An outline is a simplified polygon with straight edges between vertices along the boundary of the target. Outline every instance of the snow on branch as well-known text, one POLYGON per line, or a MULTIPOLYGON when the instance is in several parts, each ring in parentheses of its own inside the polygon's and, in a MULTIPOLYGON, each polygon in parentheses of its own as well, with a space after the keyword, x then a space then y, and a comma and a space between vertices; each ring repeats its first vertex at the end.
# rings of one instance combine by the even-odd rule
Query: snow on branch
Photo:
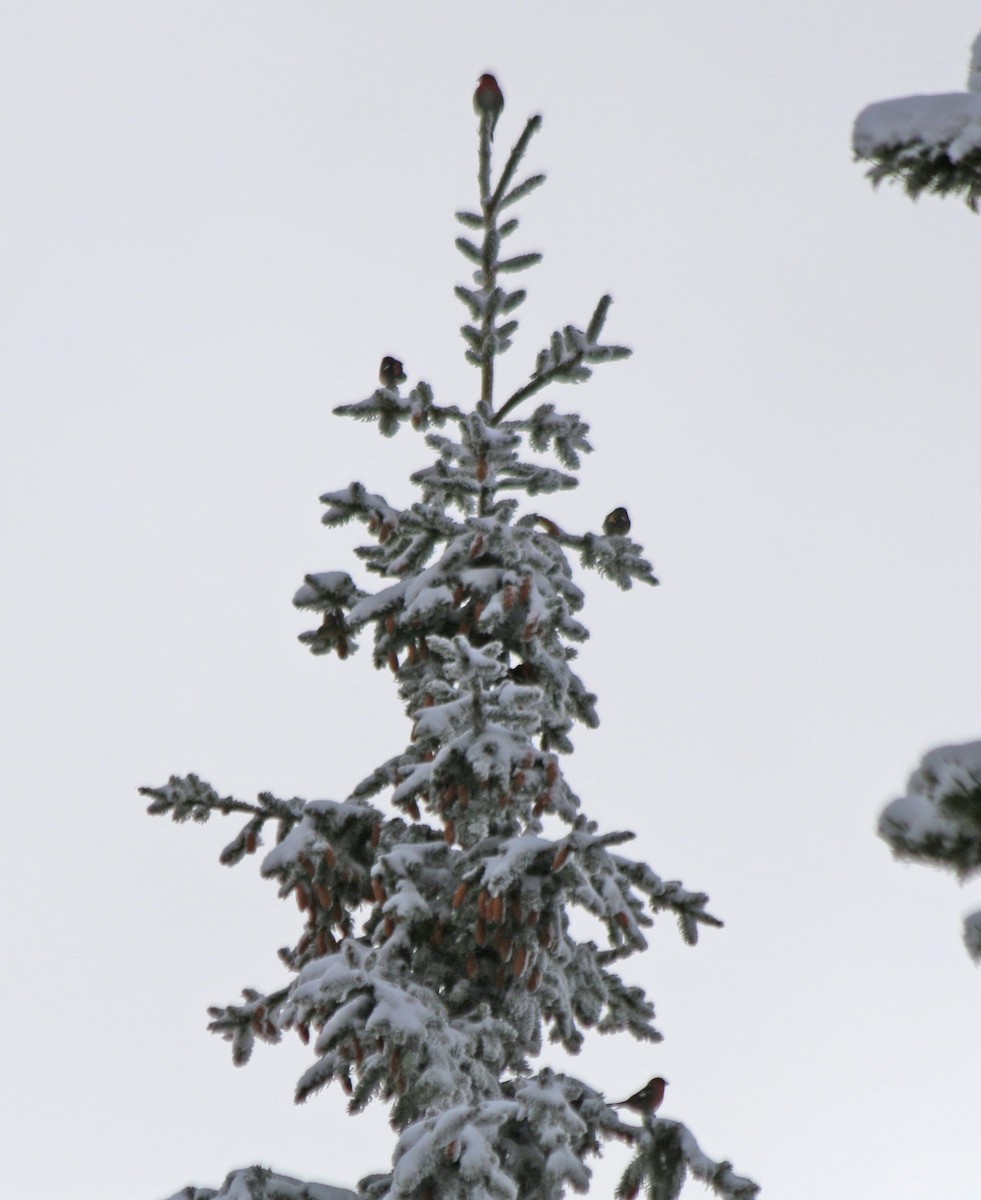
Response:
POLYGON ((612 301, 612 296, 604 295, 599 301, 585 333, 570 324, 552 334, 548 346, 540 350, 531 380, 511 395, 494 416, 493 423, 498 424, 521 402, 553 382, 579 383, 589 379, 592 373, 589 364, 622 360, 633 353, 629 348, 614 344, 601 345, 598 340, 612 301))
POLYGON ((684 940, 691 945, 697 944, 699 924, 722 928, 723 922, 704 910, 709 898, 704 892, 688 892, 678 881, 663 881, 647 864, 615 857, 616 868, 636 887, 646 895, 653 911, 668 911, 673 913, 678 920, 684 940))
POLYGON ((168 1200, 358 1200, 358 1193, 346 1189, 315 1183, 306 1183, 259 1166, 232 1170, 219 1189, 189 1186, 171 1196, 168 1200))
POLYGON ((856 158, 871 163, 867 175, 875 187, 885 180, 897 181, 914 200, 924 191, 942 195, 961 193, 972 211, 977 211, 981 195, 981 39, 980 34, 973 44, 967 92, 912 96, 868 105, 857 117, 853 132, 853 147, 856 158))
POLYGON ((964 744, 939 747, 927 753, 909 779, 906 795, 891 802, 880 816, 879 832, 899 858, 947 867, 963 879, 981 869, 981 741, 964 744))
POLYGON ((643 1185, 650 1200, 677 1200, 688 1174, 705 1184, 722 1200, 753 1200, 760 1192, 759 1186, 747 1178, 736 1175, 727 1161, 715 1162, 702 1152, 694 1136, 682 1123, 653 1116, 648 1118, 636 1137, 637 1153, 622 1176, 616 1192, 617 1200, 634 1200, 643 1185))
POLYGON ((551 445, 562 464, 573 471, 580 467, 580 453, 590 453, 593 449, 588 440, 589 426, 576 414, 558 414, 552 404, 545 404, 539 406, 530 417, 519 422, 512 422, 513 426, 527 431, 532 449, 543 453, 551 445))
POLYGON ((355 403, 337 406, 333 409, 334 415, 348 416, 364 421, 378 420, 380 433, 388 437, 394 436, 405 421, 409 421, 414 429, 424 430, 433 426, 441 427, 449 420, 458 420, 463 414, 454 406, 439 406, 435 404, 433 391, 429 384, 420 381, 405 398, 401 396, 397 385, 379 388, 369 398, 355 403))
MULTIPOLYGON (((879 816, 878 832, 899 858, 949 869, 963 880, 981 870, 981 741, 940 747, 927 753, 909 779, 906 794, 890 803, 879 816)), ((981 911, 965 918, 963 936, 968 952, 975 961, 981 961, 981 911)))

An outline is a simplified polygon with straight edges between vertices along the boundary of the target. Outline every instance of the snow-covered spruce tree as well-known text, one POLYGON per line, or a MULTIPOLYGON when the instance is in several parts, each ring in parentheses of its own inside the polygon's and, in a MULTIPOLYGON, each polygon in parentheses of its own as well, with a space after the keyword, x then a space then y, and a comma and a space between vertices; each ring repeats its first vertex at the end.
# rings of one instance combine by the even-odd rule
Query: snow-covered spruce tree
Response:
MULTIPOLYGON (((943 194, 961 192, 974 212, 981 197, 981 33, 972 44, 967 93, 912 97, 869 105, 856 119, 853 141, 856 157, 872 162, 868 175, 876 186, 884 179, 898 180, 914 199, 923 191, 943 194)), ((938 747, 927 753, 909 779, 906 795, 889 803, 880 816, 878 832, 899 858, 947 868, 963 880, 981 870, 981 742, 938 747)), ((963 932, 965 944, 974 961, 981 962, 981 910, 965 917, 963 932)))
MULTIPOLYGON (((630 353, 600 340, 611 299, 601 299, 585 331, 566 325, 540 352, 530 380, 497 404, 494 367, 517 328, 511 315, 526 296, 501 281, 539 261, 538 253, 502 257, 502 245, 519 224, 508 212, 545 177, 514 178, 540 118, 529 120, 496 181, 492 172, 493 107, 484 107, 479 126, 479 207, 456 215, 471 234, 456 243, 474 269, 474 285, 455 289, 471 318, 462 328, 468 360, 480 371, 480 396, 472 406, 438 405, 425 382, 401 395, 402 363, 384 359, 381 386, 369 398, 334 411, 377 423, 387 437, 406 426, 424 435, 434 461, 411 476, 420 498, 403 510, 358 483, 324 495, 326 525, 360 520, 373 538, 357 552, 380 586, 368 589, 341 571, 308 575, 294 604, 322 615, 319 627, 300 636, 313 653, 350 657, 363 630, 373 631, 375 667, 391 669, 412 728, 407 746, 368 774, 343 801, 226 797, 192 774, 146 790, 152 813, 205 821, 214 813, 247 818, 220 858, 229 865, 255 853, 274 830, 260 872, 295 900, 303 920, 295 944, 278 951, 287 977, 271 990, 245 989, 242 1002, 211 1008, 211 1029, 230 1040, 235 1064, 247 1062, 256 1038, 277 1043, 287 1032, 310 1044, 314 1060, 295 1088, 298 1102, 334 1082, 348 1094, 352 1114, 376 1098, 388 1103, 397 1139, 391 1167, 357 1185, 365 1200, 558 1200, 568 1187, 584 1192, 603 1139, 624 1139, 635 1149, 617 1194, 632 1199, 643 1185, 652 1200, 677 1198, 689 1172, 727 1200, 750 1200, 759 1188, 703 1154, 685 1125, 649 1114, 639 1125, 623 1122, 599 1092, 574 1076, 531 1067, 545 1037, 575 1055, 589 1029, 657 1042, 652 1003, 615 973, 618 962, 646 947, 644 932, 658 912, 675 915, 686 942, 695 943, 700 924, 720 925, 706 910, 707 899, 617 851, 633 834, 603 831, 585 816, 561 769, 574 721, 595 727, 594 699, 570 665, 588 632, 576 617, 584 602, 565 552, 627 589, 634 580, 657 583, 622 514, 601 533, 571 534, 523 505, 524 499, 573 487, 581 453, 590 450, 585 422, 546 403, 519 417, 518 407, 553 382, 584 382, 594 366, 630 353), (575 906, 593 915, 603 929, 605 945, 575 939, 569 917, 575 906), (394 815, 374 803, 387 792, 394 815), (563 469, 540 460, 550 450, 563 469)), ((220 1190, 187 1187, 181 1197, 336 1200, 336 1191, 253 1168, 232 1173, 220 1190)))
POLYGON ((924 191, 941 195, 961 193, 969 207, 976 212, 981 198, 981 38, 980 34, 973 43, 968 79, 968 91, 934 95, 918 95, 871 104, 858 115, 853 132, 853 147, 856 159, 871 163, 867 174, 875 187, 884 180, 898 181, 914 200, 924 191))

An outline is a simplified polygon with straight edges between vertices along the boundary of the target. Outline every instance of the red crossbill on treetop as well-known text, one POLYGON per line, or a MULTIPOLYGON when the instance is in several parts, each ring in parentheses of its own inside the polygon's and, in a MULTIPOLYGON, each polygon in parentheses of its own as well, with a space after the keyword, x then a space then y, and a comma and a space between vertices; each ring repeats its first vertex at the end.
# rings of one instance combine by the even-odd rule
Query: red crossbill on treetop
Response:
POLYGON ((490 137, 492 141, 497 121, 504 106, 504 99, 503 94, 494 76, 486 73, 480 76, 473 99, 474 109, 483 121, 485 115, 490 117, 490 137))

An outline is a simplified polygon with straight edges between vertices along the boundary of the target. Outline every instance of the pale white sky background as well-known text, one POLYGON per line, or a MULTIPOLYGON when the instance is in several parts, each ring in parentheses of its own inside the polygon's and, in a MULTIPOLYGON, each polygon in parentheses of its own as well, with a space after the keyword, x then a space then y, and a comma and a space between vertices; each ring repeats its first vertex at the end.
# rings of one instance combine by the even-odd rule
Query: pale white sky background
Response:
MULTIPOLYGON (((311 658, 294 639, 309 624, 289 603, 305 571, 350 568, 356 534, 323 529, 318 494, 356 479, 407 500, 406 474, 427 461, 421 441, 332 418, 330 407, 369 394, 381 354, 394 353, 445 402, 469 402, 478 376, 463 362, 454 284, 468 279, 452 211, 475 201, 473 90, 479 72, 495 70, 508 99, 497 137, 509 143, 534 111, 546 118, 527 162, 550 182, 522 206, 517 248, 545 251, 502 382, 519 384, 554 325, 585 322, 604 290, 616 297, 607 331, 636 355, 549 399, 579 406, 594 431, 581 489, 546 508, 574 528, 626 503, 664 585, 625 594, 589 576, 582 675, 600 697, 601 730, 580 732, 567 774, 593 816, 639 833, 633 849, 663 875, 706 890, 727 926, 689 950, 665 921, 631 971, 657 1004, 663 1046, 596 1040, 572 1068, 613 1097, 662 1072, 672 1081, 663 1112, 687 1121, 707 1151, 757 1179, 773 1200, 977 1200, 981 977, 960 945, 960 918, 980 897, 939 872, 897 865, 873 832, 878 813, 931 745, 980 737, 981 413, 977 383, 981 222, 960 203, 873 193, 849 155, 852 118, 869 101, 963 87, 981 3, 877 0, 565 3, 7 2, 0 37, 2 453, 4 789, 0 1113, 4 1193, 43 1200, 153 1200, 252 1162, 342 1186, 387 1163, 392 1140, 382 1110, 348 1120, 337 1088, 296 1110, 290 1095, 308 1055, 291 1041, 235 1071, 227 1044, 205 1032, 206 1006, 282 978, 275 953, 298 919, 249 865, 226 871, 216 856, 237 826, 180 828, 147 816, 135 788, 194 770, 224 791, 339 798, 407 736, 393 687, 362 654, 345 664, 311 658)), ((603 1160, 592 1194, 611 1196, 619 1151, 603 1160)))

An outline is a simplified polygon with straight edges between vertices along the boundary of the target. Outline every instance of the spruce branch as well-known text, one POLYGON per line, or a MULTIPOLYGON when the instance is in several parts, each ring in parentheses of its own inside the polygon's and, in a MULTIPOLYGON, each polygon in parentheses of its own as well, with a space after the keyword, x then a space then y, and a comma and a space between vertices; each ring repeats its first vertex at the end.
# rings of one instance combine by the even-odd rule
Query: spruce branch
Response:
POLYGON ((657 587, 659 580, 654 576, 651 564, 642 557, 642 547, 624 535, 602 535, 589 532, 580 535, 566 532, 552 520, 537 513, 532 513, 520 518, 518 524, 530 527, 537 523, 542 525, 548 537, 558 544, 578 550, 583 566, 594 570, 617 583, 623 591, 629 589, 635 579, 657 587))
POLYGON ((237 1066, 243 1066, 250 1060, 256 1036, 271 1044, 281 1041, 281 1030, 277 1020, 278 1012, 289 994, 288 987, 264 996, 254 989, 247 988, 243 990, 244 1005, 210 1006, 208 1012, 212 1019, 208 1027, 209 1031, 217 1033, 232 1044, 233 1063, 237 1066))
POLYGON ((402 397, 397 386, 377 388, 367 399, 355 403, 337 406, 333 409, 334 415, 348 416, 364 421, 377 421, 382 436, 393 437, 407 420, 415 430, 424 430, 434 427, 441 428, 450 420, 459 419, 463 413, 454 406, 440 406, 435 404, 433 391, 428 383, 421 381, 410 392, 407 397, 402 397))
MULTIPOLYGON (((880 815, 877 831, 899 859, 938 867, 952 871, 962 882, 981 871, 981 741, 937 747, 925 754, 908 781, 906 794, 887 805, 880 815)), ((981 912, 973 912, 963 920, 963 938, 969 954, 976 961, 981 961, 981 912)))
POLYGON ((304 1183, 299 1180, 256 1165, 231 1171, 219 1189, 187 1186, 168 1200, 359 1200, 359 1194, 346 1189, 312 1183, 304 1183))
POLYGON ((497 316, 511 310, 524 298, 523 293, 505 293, 497 286, 497 276, 526 269, 540 261, 541 254, 532 252, 501 260, 499 256, 501 238, 510 235, 517 227, 517 220, 510 220, 499 230, 497 223, 498 213, 505 201, 512 203, 538 186, 544 177, 532 177, 520 184, 509 197, 504 195, 533 135, 541 125, 541 117, 530 118, 509 156, 497 186, 491 192, 493 123, 490 114, 484 112, 479 126, 478 171, 482 216, 466 212, 457 212, 457 219, 470 228, 484 230, 480 246, 464 237, 456 239, 457 247, 469 261, 478 267, 475 277, 479 289, 456 288, 456 293, 480 324, 463 326, 462 333, 468 344, 467 358, 481 369, 481 404, 490 412, 493 402, 495 357, 509 347, 511 334, 517 326, 512 322, 499 327, 496 323, 497 316))
POLYGON ((961 157, 952 157, 948 149, 914 143, 900 146, 886 146, 869 155, 856 155, 856 159, 866 157, 870 165, 865 175, 877 189, 883 181, 899 183, 909 197, 915 201, 923 192, 940 196, 961 194, 967 206, 972 212, 977 213, 981 196, 981 150, 976 149, 961 157))
MULTIPOLYGON (((504 195, 497 205, 497 212, 523 199, 546 181, 546 176, 542 174, 537 174, 527 178, 504 195)), ((506 233, 503 225, 501 231, 502 236, 506 233)))
POLYGON ((545 176, 540 174, 529 178, 510 193, 506 192, 534 134, 541 128, 542 118, 539 114, 529 118, 522 133, 512 149, 493 195, 487 198, 488 208, 495 213, 519 199, 545 181, 545 176))
POLYGON ((147 810, 150 815, 163 815, 169 813, 174 821, 181 822, 191 819, 201 823, 207 821, 214 812, 225 815, 235 812, 253 813, 255 818, 263 821, 273 819, 288 823, 298 818, 301 801, 283 802, 268 793, 261 794, 256 804, 219 795, 215 789, 192 773, 185 777, 171 776, 167 784, 160 787, 140 787, 139 794, 153 798, 147 810))
POLYGON ((520 403, 553 382, 582 383, 591 376, 591 370, 584 364, 620 360, 632 354, 628 348, 616 345, 601 346, 598 341, 613 297, 605 294, 598 303, 585 334, 571 326, 566 326, 563 331, 553 333, 549 347, 539 353, 535 371, 529 382, 513 393, 495 414, 492 423, 500 423, 520 403))
POLYGON ((754 1200, 761 1189, 751 1180, 734 1174, 728 1161, 715 1162, 702 1152, 691 1132, 680 1122, 650 1116, 634 1137, 637 1153, 625 1171, 616 1190, 617 1200, 634 1200, 643 1185, 650 1200, 677 1200, 688 1174, 707 1185, 722 1200, 754 1200))
POLYGON ((855 119, 852 141, 855 159, 871 164, 866 174, 875 188, 885 180, 899 183, 913 200, 924 192, 938 195, 961 194, 971 212, 977 212, 981 198, 981 153, 976 135, 981 108, 981 36, 973 43, 966 91, 929 95, 917 95, 869 104, 855 119))

